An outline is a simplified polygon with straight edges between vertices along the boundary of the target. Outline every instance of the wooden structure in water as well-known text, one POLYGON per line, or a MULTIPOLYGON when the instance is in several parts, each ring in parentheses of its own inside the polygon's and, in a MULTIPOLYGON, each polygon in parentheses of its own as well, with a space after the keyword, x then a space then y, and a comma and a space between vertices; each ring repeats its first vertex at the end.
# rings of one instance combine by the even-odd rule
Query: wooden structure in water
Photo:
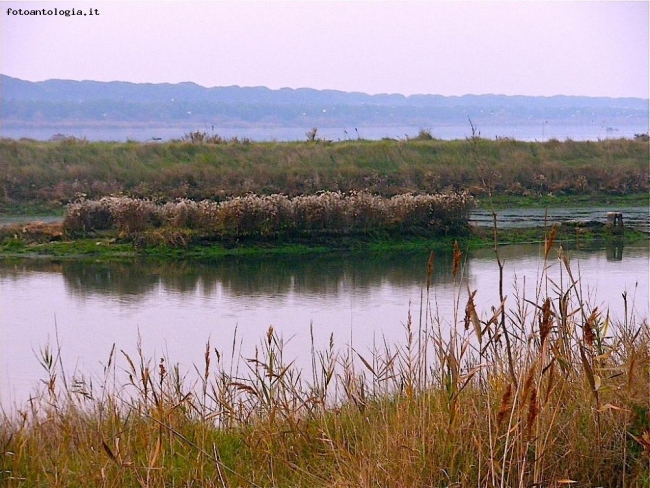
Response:
POLYGON ((613 234, 623 234, 624 230, 623 218, 623 214, 620 212, 607 212, 606 228, 613 234))

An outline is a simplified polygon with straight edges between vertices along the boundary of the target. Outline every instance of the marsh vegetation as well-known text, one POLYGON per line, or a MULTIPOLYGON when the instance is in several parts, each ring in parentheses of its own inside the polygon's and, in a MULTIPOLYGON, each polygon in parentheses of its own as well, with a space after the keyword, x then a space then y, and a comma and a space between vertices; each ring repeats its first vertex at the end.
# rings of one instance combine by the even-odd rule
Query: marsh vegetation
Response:
POLYGON ((219 201, 252 193, 259 195, 285 194, 289 197, 315 194, 322 191, 335 192, 365 191, 388 198, 399 194, 468 191, 472 196, 483 197, 489 190, 496 199, 506 196, 523 201, 542 198, 605 198, 649 192, 649 142, 640 138, 577 142, 571 141, 523 142, 509 139, 487 140, 477 134, 467 140, 446 141, 424 138, 373 141, 353 140, 331 143, 320 140, 278 143, 204 137, 168 143, 112 143, 67 139, 57 142, 41 142, 26 140, 0 140, 0 210, 18 212, 33 208, 49 211, 59 211, 82 194, 93 200, 108 196, 173 200, 180 199, 219 201))

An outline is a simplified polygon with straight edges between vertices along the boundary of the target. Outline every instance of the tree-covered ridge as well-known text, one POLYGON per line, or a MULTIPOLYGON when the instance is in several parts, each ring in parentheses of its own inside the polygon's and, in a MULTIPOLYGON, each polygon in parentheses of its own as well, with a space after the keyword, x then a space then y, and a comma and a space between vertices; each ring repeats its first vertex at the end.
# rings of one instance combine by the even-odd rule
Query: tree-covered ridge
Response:
POLYGON ((275 91, 265 87, 203 87, 193 83, 161 84, 59 80, 30 82, 0 74, 0 116, 4 122, 43 123, 62 121, 105 122, 179 122, 200 118, 213 124, 326 125, 354 126, 366 124, 427 126, 433 123, 466 123, 468 115, 480 122, 481 117, 488 116, 495 122, 523 124, 538 120, 591 124, 605 120, 611 125, 630 123, 648 125, 648 100, 635 98, 537 97, 494 95, 468 95, 462 96, 379 94, 351 93, 333 90, 298 89, 284 88, 275 91))

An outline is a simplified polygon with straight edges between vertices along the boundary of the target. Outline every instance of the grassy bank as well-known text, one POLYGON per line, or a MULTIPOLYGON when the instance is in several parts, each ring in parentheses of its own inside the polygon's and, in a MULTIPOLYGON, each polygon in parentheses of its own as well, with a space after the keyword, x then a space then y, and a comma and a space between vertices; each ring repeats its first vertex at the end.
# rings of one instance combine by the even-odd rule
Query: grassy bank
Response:
POLYGON ((526 196, 502 194, 493 195, 491 199, 486 197, 481 198, 478 202, 478 207, 488 209, 493 208, 497 209, 516 208, 573 208, 596 207, 607 207, 614 209, 628 207, 650 207, 650 196, 648 192, 641 193, 631 193, 623 195, 604 194, 596 193, 579 195, 575 194, 571 195, 530 195, 526 196))
POLYGON ((391 140, 373 141, 258 143, 219 140, 217 144, 182 142, 156 143, 115 143, 68 140, 57 142, 0 140, 0 211, 16 213, 22 209, 55 211, 83 194, 92 199, 121 194, 142 198, 161 198, 172 201, 178 198, 221 200, 251 192, 261 195, 280 193, 290 196, 308 195, 323 191, 366 191, 387 197, 409 192, 420 193, 466 190, 475 196, 484 196, 489 189, 495 198, 521 197, 522 201, 540 198, 597 198, 647 193, 649 189, 649 142, 642 140, 629 140, 524 142, 511 140, 488 140, 474 137, 468 140, 447 141, 433 140, 391 140))
MULTIPOLYGON (((467 248, 493 245, 493 230, 469 226, 469 214, 477 202, 469 193, 405 194, 386 198, 366 192, 345 193, 337 192, 320 192, 315 195, 292 197, 277 194, 266 196, 250 194, 217 202, 206 200, 198 202, 186 199, 166 202, 126 197, 104 197, 98 200, 80 199, 68 205, 62 223, 17 224, 0 228, 0 251, 3 256, 101 257, 114 258, 145 256, 179 259, 208 259, 229 256, 363 252, 438 249, 458 240, 467 248)), ((605 224, 568 222, 555 228, 557 239, 569 245, 609 242, 625 243, 648 238, 644 233, 628 228, 621 234, 614 234, 605 224)), ((502 230, 498 235, 500 244, 544 241, 546 228, 502 230)))
MULTIPOLYGON (((0 258, 6 259, 31 257, 61 259, 93 259, 120 260, 141 257, 168 260, 210 260, 234 257, 258 257, 316 255, 359 253, 390 253, 406 251, 441 251, 449 248, 456 240, 464 250, 494 247, 494 234, 490 228, 474 228, 461 235, 441 236, 435 233, 420 232, 407 235, 401 233, 375 232, 345 236, 329 236, 325 235, 304 237, 297 236, 283 239, 273 239, 254 237, 209 242, 203 237, 186 233, 181 245, 169 245, 170 239, 161 240, 160 236, 150 237, 140 237, 136 240, 122 237, 113 232, 105 232, 88 237, 71 239, 66 237, 61 224, 31 224, 31 225, 0 228, 0 258)), ((627 228, 623 235, 613 235, 603 227, 588 228, 577 226, 564 225, 556 229, 556 241, 563 244, 565 248, 599 249, 612 245, 617 246, 648 240, 648 234, 627 228)), ((541 228, 499 230, 498 241, 500 245, 531 243, 543 243, 549 230, 541 228)))
POLYGON ((197 352, 195 371, 181 371, 169 357, 144 357, 141 344, 115 347, 102 360, 103 376, 91 379, 80 372, 66 377, 58 346, 50 344, 40 350, 45 379, 28 404, 5 410, 0 431, 0 476, 3 486, 262 486, 266 487, 451 486, 648 486, 650 482, 650 398, 647 391, 650 372, 650 332, 647 319, 637 317, 626 308, 625 317, 612 317, 592 307, 582 295, 578 274, 556 244, 556 233, 547 234, 543 260, 559 259, 567 280, 556 284, 542 272, 535 297, 512 297, 488 310, 476 310, 473 290, 462 288, 463 254, 456 246, 452 266, 457 307, 453 318, 437 315, 430 284, 437 271, 434 258, 422 265, 423 314, 414 313, 404 324, 404 340, 398 344, 378 344, 373 351, 357 351, 342 344, 311 344, 311 368, 298 369, 285 352, 285 339, 270 327, 253 356, 239 357, 239 337, 232 337, 232 345, 216 349, 207 337, 205 350, 197 352))

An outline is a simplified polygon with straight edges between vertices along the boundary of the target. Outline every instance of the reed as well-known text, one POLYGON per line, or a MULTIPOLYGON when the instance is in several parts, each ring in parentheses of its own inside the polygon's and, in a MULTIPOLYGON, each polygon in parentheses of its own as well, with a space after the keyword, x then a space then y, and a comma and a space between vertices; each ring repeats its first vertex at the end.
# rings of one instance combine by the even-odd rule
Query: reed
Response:
MULTIPOLYGON (((132 352, 113 346, 99 379, 65 373, 58 344, 44 346, 40 353, 45 378, 28 403, 3 410, 0 434, 0 477, 3 486, 340 486, 491 486, 647 486, 650 482, 650 326, 626 307, 625 316, 617 319, 592 307, 581 293, 581 284, 567 251, 554 244, 551 233, 544 247, 544 267, 534 297, 519 296, 517 291, 489 310, 476 310, 476 290, 464 288, 460 279, 456 280, 458 309, 453 317, 439 317, 428 297, 436 260, 433 254, 423 266, 423 313, 415 321, 410 312, 404 324, 404 340, 396 345, 380 341, 372 351, 357 351, 352 343, 338 348, 332 338, 325 345, 311 344, 311 368, 297 368, 294 358, 286 357, 286 340, 271 327, 251 354, 241 353, 242 340, 235 331, 229 348, 217 349, 208 340, 193 371, 181 371, 168 356, 148 358, 140 341, 132 352), (564 278, 558 284, 545 274, 552 263, 561 267, 564 278)), ((455 246, 452 272, 456 278, 463 274, 463 251, 455 246)))
POLYGON ((468 231, 469 214, 476 204, 475 199, 466 193, 448 193, 432 195, 419 195, 407 194, 386 198, 366 192, 352 192, 327 192, 291 198, 284 195, 259 196, 250 194, 217 202, 205 200, 199 202, 183 199, 162 204, 149 200, 124 197, 107 197, 97 200, 81 199, 67 207, 63 225, 64 231, 71 235, 82 235, 105 230, 116 230, 122 237, 139 238, 143 231, 153 229, 190 229, 204 236, 211 236, 215 239, 253 237, 275 237, 286 235, 345 235, 374 232, 411 232, 424 231, 436 234, 461 233, 468 231))

